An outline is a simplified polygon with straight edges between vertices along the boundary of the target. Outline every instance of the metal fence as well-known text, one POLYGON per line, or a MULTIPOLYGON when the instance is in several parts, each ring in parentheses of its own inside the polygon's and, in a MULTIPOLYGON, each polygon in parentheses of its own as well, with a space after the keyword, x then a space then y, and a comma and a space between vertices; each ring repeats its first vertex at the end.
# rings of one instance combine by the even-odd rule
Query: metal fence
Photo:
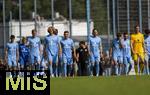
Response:
POLYGON ((3 54, 4 48, 9 39, 8 38, 10 37, 8 37, 11 33, 11 31, 10 27, 14 27, 10 24, 6 23, 13 21, 11 20, 16 20, 20 22, 18 26, 20 27, 19 32, 20 30, 20 36, 23 36, 22 29, 22 21, 24 21, 29 20, 34 22, 35 28, 37 28, 37 19, 32 18, 39 16, 49 21, 51 25, 55 27, 55 23, 53 22, 64 20, 66 20, 70 23, 68 24, 70 33, 72 33, 72 20, 82 20, 87 21, 87 33, 86 37, 88 38, 90 34, 92 29, 89 29, 92 27, 89 27, 92 21, 94 24, 94 26, 99 32, 103 40, 104 49, 106 50, 110 47, 111 39, 112 41, 112 36, 115 37, 116 33, 119 32, 127 32, 129 33, 134 31, 134 26, 137 24, 141 25, 140 26, 140 30, 143 31, 146 29, 150 28, 150 4, 149 6, 150 0, 26 0, 26 1, 30 1, 30 3, 26 3, 25 4, 25 0, 13 0, 1 0, 0 3, 3 7, 2 9, 3 13, 3 17, 0 15, 3 19, 3 23, 0 24, 0 31, 1 35, 0 40, 1 38, 0 45, 0 55, 3 56, 3 54), (32 7, 29 7, 31 11, 27 13, 24 9, 27 5, 32 7), (8 3, 13 5, 14 7, 15 5, 14 9, 9 8, 8 3), (42 8, 46 8, 44 9, 47 10, 46 16, 43 12, 42 8), (48 5, 44 5, 40 3, 43 2, 47 2, 48 5), (16 15, 14 18, 14 13, 18 13, 18 14, 17 18, 16 15), (28 15, 25 18, 24 14, 29 14, 29 18, 28 15), (13 10, 16 8, 18 10, 13 10))

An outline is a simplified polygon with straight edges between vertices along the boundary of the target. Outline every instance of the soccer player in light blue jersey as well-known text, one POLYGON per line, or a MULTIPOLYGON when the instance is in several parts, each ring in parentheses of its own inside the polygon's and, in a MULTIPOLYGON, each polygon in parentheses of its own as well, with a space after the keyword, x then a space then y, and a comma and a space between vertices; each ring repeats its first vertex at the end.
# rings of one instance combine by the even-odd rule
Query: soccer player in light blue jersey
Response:
MULTIPOLYGON (((58 63, 55 64, 58 64, 58 74, 60 78, 62 75, 63 70, 63 66, 62 62, 63 64, 62 59, 62 54, 59 54, 58 59, 58 63)), ((63 40, 62 39, 62 36, 59 36, 58 33, 58 29, 55 28, 54 31, 55 29, 54 34, 59 37, 59 41, 63 40)))
MULTIPOLYGON (((41 60, 40 55, 40 43, 41 45, 40 39, 41 38, 37 37, 37 33, 36 30, 33 29, 32 32, 32 36, 28 38, 28 43, 30 54, 29 53, 30 66, 31 70, 40 70, 40 58, 41 60)), ((39 75, 39 72, 37 72, 36 75, 39 75)))
POLYGON ((144 70, 145 68, 145 73, 149 75, 150 70, 149 72, 150 59, 150 30, 146 30, 147 34, 146 32, 147 36, 145 39, 145 43, 146 57, 146 62, 145 67, 144 70))
POLYGON ((93 28, 92 35, 89 40, 89 47, 90 59, 91 63, 90 68, 91 68, 90 73, 91 71, 91 76, 93 76, 93 69, 95 65, 96 68, 96 76, 99 76, 100 69, 99 65, 100 61, 100 57, 102 57, 102 41, 100 37, 98 37, 98 32, 95 28, 94 30, 93 28))
POLYGON ((121 34, 119 33, 117 33, 117 38, 114 39, 112 43, 112 48, 110 50, 110 54, 112 55, 109 55, 113 57, 112 58, 114 65, 115 69, 115 73, 116 75, 120 75, 122 73, 123 63, 123 39, 121 34))
POLYGON ((123 46, 123 61, 125 68, 124 67, 125 71, 125 74, 128 75, 129 69, 130 64, 131 66, 133 65, 131 65, 133 61, 132 60, 131 52, 130 43, 130 39, 128 38, 128 34, 126 33, 124 33, 124 37, 123 46))
POLYGON ((53 27, 49 27, 48 30, 49 36, 48 34, 45 38, 45 46, 44 44, 45 48, 46 49, 44 49, 46 53, 48 60, 50 72, 51 77, 53 77, 55 74, 56 78, 58 75, 58 71, 57 73, 58 67, 58 57, 60 50, 60 44, 59 37, 55 35, 54 36, 54 31, 55 31, 53 27))
POLYGON ((76 58, 76 55, 74 54, 76 54, 74 46, 74 43, 72 39, 70 38, 69 37, 69 32, 68 31, 64 31, 64 37, 61 41, 62 55, 63 69, 63 73, 65 77, 67 77, 67 73, 68 71, 68 76, 71 76, 73 73, 73 57, 76 58), (73 56, 72 54, 73 52, 73 56))
MULTIPOLYGON (((13 36, 12 34, 10 37, 10 41, 11 42, 7 43, 5 51, 5 59, 8 64, 8 68, 10 71, 14 70, 14 71, 18 68, 17 67, 19 57, 18 44, 14 42, 15 38, 14 34, 13 36), (14 66, 14 69, 13 68, 14 66)), ((12 77, 11 73, 9 73, 10 77, 12 77)))

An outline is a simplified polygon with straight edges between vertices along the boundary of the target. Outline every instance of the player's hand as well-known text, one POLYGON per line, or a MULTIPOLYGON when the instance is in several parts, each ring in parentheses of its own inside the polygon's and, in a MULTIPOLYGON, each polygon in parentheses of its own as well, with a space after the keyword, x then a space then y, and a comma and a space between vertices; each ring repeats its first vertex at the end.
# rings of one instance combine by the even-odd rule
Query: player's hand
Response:
POLYGON ((77 58, 75 54, 74 53, 73 57, 76 61, 77 59, 77 58))
POLYGON ((58 56, 60 59, 61 55, 61 52, 59 51, 58 56))
POLYGON ((136 52, 134 51, 131 52, 134 54, 136 54, 136 52))
POLYGON ((103 59, 103 54, 101 53, 100 54, 100 55, 103 59))
POLYGON ((7 65, 7 59, 4 59, 4 65, 7 65))
POLYGON ((91 52, 89 50, 88 55, 91 56, 91 52))

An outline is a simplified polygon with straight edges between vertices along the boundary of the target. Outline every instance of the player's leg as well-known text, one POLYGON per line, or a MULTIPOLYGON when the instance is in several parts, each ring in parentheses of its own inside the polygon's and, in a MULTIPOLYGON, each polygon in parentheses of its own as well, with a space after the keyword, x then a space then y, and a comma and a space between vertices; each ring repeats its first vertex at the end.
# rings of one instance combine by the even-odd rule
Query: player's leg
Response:
POLYGON ((94 67, 95 63, 95 59, 93 55, 91 53, 90 60, 90 76, 93 76, 94 67))
POLYGON ((140 69, 140 73, 143 74, 144 72, 144 68, 146 63, 145 62, 145 57, 144 53, 140 53, 139 56, 139 60, 140 64, 139 62, 140 69))
POLYGON ((128 63, 127 59, 128 61, 127 57, 124 57, 123 59, 124 67, 125 75, 128 75, 128 63))
POLYGON ((149 75, 149 56, 147 54, 145 57, 145 61, 144 72, 145 74, 149 75))
POLYGON ((7 59, 8 64, 7 68, 9 72, 8 71, 8 76, 11 77, 12 77, 12 73, 11 73, 13 68, 12 64, 13 66, 11 58, 8 57, 8 61, 7 59))
POLYGON ((100 62, 100 57, 98 56, 99 57, 95 57, 95 61, 96 71, 96 76, 99 76, 100 68, 99 64, 100 62))
POLYGON ((53 77, 54 77, 53 70, 52 58, 52 54, 51 56, 50 52, 47 52, 48 60, 48 67, 50 71, 50 76, 53 77))
POLYGON ((40 67, 40 72, 41 70, 40 75, 45 75, 45 72, 43 71, 45 71, 47 67, 46 66, 47 62, 46 64, 46 57, 44 56, 42 56, 41 60, 40 64, 41 62, 40 67))
POLYGON ((118 56, 117 58, 118 66, 118 75, 122 75, 123 69, 123 64, 124 66, 123 61, 123 60, 122 56, 118 56))
POLYGON ((52 60, 53 68, 53 74, 56 76, 54 77, 58 77, 58 57, 59 56, 56 55, 52 56, 52 60))
POLYGON ((19 60, 19 67, 18 65, 19 72, 19 76, 23 76, 24 74, 22 71, 24 70, 24 66, 26 63, 26 61, 27 59, 20 57, 19 60))
POLYGON ((68 65, 67 63, 68 67, 68 75, 69 77, 73 75, 73 59, 71 58, 67 58, 67 61, 68 65))
POLYGON ((113 58, 115 69, 115 75, 119 75, 119 71, 118 60, 117 56, 113 56, 113 58))
POLYGON ((17 59, 13 59, 12 61, 12 65, 13 69, 14 77, 17 77, 18 73, 17 72, 18 67, 17 69, 17 63, 19 63, 15 60, 17 59))
POLYGON ((137 54, 134 54, 133 57, 134 63, 134 67, 136 75, 138 75, 139 67, 139 60, 137 54))
POLYGON ((36 60, 37 58, 36 63, 37 61, 36 68, 37 72, 38 70, 37 75, 41 74, 40 73, 40 65, 41 61, 40 63, 41 59, 41 56, 39 55, 37 55, 36 60))
POLYGON ((67 59, 65 55, 62 56, 63 68, 63 76, 66 77, 67 77, 67 59))
POLYGON ((63 67, 62 69, 63 65, 62 62, 63 64, 62 60, 62 56, 59 56, 58 59, 58 73, 60 78, 62 75, 63 69, 62 71, 63 67))

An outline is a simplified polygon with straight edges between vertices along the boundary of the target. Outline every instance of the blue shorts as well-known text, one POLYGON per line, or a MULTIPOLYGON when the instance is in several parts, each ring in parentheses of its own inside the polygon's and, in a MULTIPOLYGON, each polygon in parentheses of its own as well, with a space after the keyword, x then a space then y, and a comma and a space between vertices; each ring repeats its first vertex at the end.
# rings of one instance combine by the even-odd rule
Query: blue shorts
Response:
POLYGON ((96 56, 92 54, 91 53, 90 60, 92 63, 98 62, 99 64, 100 60, 100 55, 98 56, 96 56))
POLYGON ((128 64, 132 63, 132 57, 123 57, 123 62, 124 64, 128 64))
POLYGON ((16 58, 14 58, 8 57, 8 66, 10 67, 14 67, 12 66, 16 67, 17 65, 16 58))
POLYGON ((30 64, 34 64, 38 62, 40 62, 40 58, 41 60, 40 55, 30 55, 29 60, 30 60, 30 64))
POLYGON ((113 59, 115 62, 123 64, 123 57, 121 56, 113 56, 113 59))
POLYGON ((48 58, 48 61, 52 61, 53 64, 56 64, 58 61, 58 54, 52 55, 48 50, 47 54, 48 58))
POLYGON ((28 57, 23 58, 25 57, 19 57, 19 61, 20 65, 27 65, 28 61, 28 57))
POLYGON ((64 64, 71 65, 73 64, 73 58, 71 57, 67 57, 64 55, 63 57, 62 55, 62 60, 64 64))

